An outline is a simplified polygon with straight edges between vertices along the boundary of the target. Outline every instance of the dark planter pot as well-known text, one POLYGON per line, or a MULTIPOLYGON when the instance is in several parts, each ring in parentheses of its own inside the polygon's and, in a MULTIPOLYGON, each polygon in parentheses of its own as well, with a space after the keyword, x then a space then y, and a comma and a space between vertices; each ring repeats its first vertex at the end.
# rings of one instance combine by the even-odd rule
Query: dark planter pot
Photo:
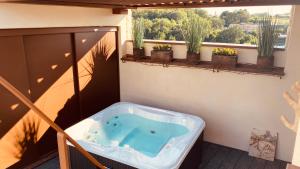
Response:
POLYGON ((141 58, 145 56, 145 53, 144 48, 133 48, 133 54, 134 58, 141 58))
POLYGON ((200 52, 199 54, 191 52, 187 52, 187 60, 190 64, 191 63, 195 64, 200 62, 200 52))
POLYGON ((258 56, 257 61, 257 67, 260 69, 272 69, 274 65, 274 56, 268 57, 262 57, 258 56))
POLYGON ((220 67, 231 68, 235 68, 237 64, 238 56, 231 56, 221 55, 217 55, 213 54, 212 57, 212 62, 215 68, 216 67, 220 67))
POLYGON ((151 53, 151 60, 154 61, 158 61, 162 62, 167 63, 171 62, 173 58, 173 50, 152 50, 151 53))

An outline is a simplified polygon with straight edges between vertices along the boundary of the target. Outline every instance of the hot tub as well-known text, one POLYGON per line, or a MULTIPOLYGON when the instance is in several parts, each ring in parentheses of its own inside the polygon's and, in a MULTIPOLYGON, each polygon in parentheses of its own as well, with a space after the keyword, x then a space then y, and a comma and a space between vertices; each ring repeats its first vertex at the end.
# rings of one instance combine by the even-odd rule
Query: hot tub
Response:
MULTIPOLYGON (((199 165, 200 161, 201 134, 205 126, 205 122, 200 118, 196 116, 144 106, 132 103, 120 102, 113 105, 82 121, 67 129, 66 132, 72 137, 84 148, 91 153, 101 162, 110 168, 122 169, 129 168, 154 169, 167 169, 188 168, 192 169, 191 166, 199 165)), ((72 169, 81 168, 93 168, 93 166, 68 143, 70 150, 70 156, 72 169)))

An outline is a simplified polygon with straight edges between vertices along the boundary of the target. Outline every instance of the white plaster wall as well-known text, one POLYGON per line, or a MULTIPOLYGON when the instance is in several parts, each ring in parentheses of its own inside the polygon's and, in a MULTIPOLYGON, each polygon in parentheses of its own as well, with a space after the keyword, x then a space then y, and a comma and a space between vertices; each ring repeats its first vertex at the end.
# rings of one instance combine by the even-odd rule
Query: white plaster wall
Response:
MULTIPOLYGON (((121 63, 120 67, 121 75, 121 97, 122 101, 128 101, 197 115, 203 118, 207 124, 205 131, 205 140, 216 143, 248 151, 248 145, 250 134, 252 128, 265 129, 273 131, 279 134, 277 158, 288 161, 292 160, 293 151, 295 139, 295 134, 284 127, 279 119, 281 114, 285 113, 292 121, 293 113, 282 97, 282 93, 290 88, 291 84, 300 78, 300 58, 298 50, 300 41, 300 21, 298 17, 300 16, 300 6, 296 6, 292 25, 292 29, 287 49, 285 52, 276 53, 277 58, 276 65, 281 66, 285 65, 286 76, 281 79, 280 78, 261 75, 239 74, 227 72, 214 73, 208 70, 177 67, 172 67, 152 66, 145 64, 129 62, 121 63), (278 59, 279 55, 282 59, 278 59)), ((256 50, 243 49, 239 51, 242 58, 239 62, 255 63, 256 59, 256 50)), ((175 53, 181 53, 174 56, 178 58, 184 56, 185 51, 184 47, 175 47, 175 53)), ((204 47, 201 52, 209 54, 209 55, 202 54, 204 60, 210 60, 209 59, 211 49, 204 47)), ((146 46, 146 53, 149 55, 150 46, 146 46)), ((131 52, 129 43, 128 53, 131 52)))
POLYGON ((78 7, 72 6, 72 7, 49 5, 35 5, 8 3, 0 3, 0 28, 17 28, 56 27, 61 27, 84 26, 119 26, 125 15, 113 15, 111 9, 97 8, 78 7))
POLYGON ((300 126, 298 123, 298 130, 296 138, 294 150, 293 155, 292 164, 296 166, 300 167, 300 126))
MULTIPOLYGON (((293 28, 292 26, 291 35, 289 40, 289 44, 288 48, 287 53, 288 58, 286 64, 286 71, 289 72, 288 77, 289 75, 288 84, 291 85, 294 81, 294 79, 300 81, 300 76, 299 78, 300 72, 300 55, 299 51, 300 43, 300 18, 299 20, 300 12, 300 5, 294 9, 294 16, 295 16, 292 22, 293 28)), ((298 131, 296 135, 295 147, 294 147, 292 163, 295 165, 300 167, 300 124, 298 124, 298 131)), ((286 112, 290 114, 291 114, 295 111, 294 110, 290 108, 286 112)), ((289 121, 293 122, 293 118, 289 121)), ((293 96, 296 98, 298 96, 293 96)), ((300 96, 297 98, 300 99, 300 96)))

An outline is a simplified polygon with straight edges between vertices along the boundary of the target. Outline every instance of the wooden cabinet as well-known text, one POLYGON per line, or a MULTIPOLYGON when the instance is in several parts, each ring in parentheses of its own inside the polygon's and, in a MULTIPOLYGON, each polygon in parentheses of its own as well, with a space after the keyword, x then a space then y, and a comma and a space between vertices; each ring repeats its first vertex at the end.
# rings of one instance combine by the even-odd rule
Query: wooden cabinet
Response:
MULTIPOLYGON (((22 148, 18 143, 22 143, 21 137, 19 137, 23 132, 22 128, 19 130, 17 129, 20 119, 22 119, 29 110, 29 109, 16 98, 5 89, 1 85, 0 88, 0 150, 0 168, 7 168, 8 164, 12 164, 16 163, 21 156, 21 152, 22 148)), ((28 70, 24 53, 24 48, 23 43, 22 36, 11 36, 7 37, 0 37, 0 61, 0 74, 5 78, 17 88, 25 95, 30 98, 29 90, 30 88, 29 86, 27 70, 28 70)))
MULTIPOLYGON (((112 27, 97 27, 97 30, 93 27, 77 28, 49 28, 0 30, 0 74, 10 82, 28 97, 51 119, 61 127, 66 128, 83 118, 89 116, 114 103, 119 101, 119 71, 117 46, 116 29, 112 27)), ((49 128, 48 124, 42 121, 35 114, 4 89, 0 86, 0 168, 19 168, 35 161, 44 154, 46 154, 56 149, 56 132, 49 128)))

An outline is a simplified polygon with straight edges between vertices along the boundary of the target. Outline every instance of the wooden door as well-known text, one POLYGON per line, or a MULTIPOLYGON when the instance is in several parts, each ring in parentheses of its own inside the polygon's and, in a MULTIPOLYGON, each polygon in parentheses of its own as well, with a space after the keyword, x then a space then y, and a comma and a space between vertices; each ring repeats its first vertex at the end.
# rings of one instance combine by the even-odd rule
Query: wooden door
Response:
MULTIPOLYGON (((28 108, 24 105, 16 98, 0 85, 0 168, 6 168, 20 160, 23 156, 23 146, 26 146, 23 141, 24 131, 22 119, 28 112, 28 108)), ((0 58, 1 62, 0 71, 1 75, 5 78, 17 88, 25 95, 30 98, 29 89, 30 89, 28 79, 27 72, 27 68, 22 37, 23 36, 12 36, 10 37, 0 37, 0 58)))
POLYGON ((84 118, 94 114, 103 109, 114 103, 119 102, 120 98, 119 90, 119 64, 118 57, 116 32, 87 32, 83 33, 76 33, 75 36, 76 51, 78 67, 79 86, 80 94, 80 102, 82 114, 82 118, 84 118))
MULTIPOLYGON (((27 63, 29 71, 29 75, 28 75, 31 88, 32 101, 51 119, 61 127, 66 128, 78 121, 80 113, 79 112, 74 90, 73 67, 73 62, 71 34, 56 34, 36 35, 24 36, 24 40, 27 63)), ((52 150, 56 149, 56 132, 48 127, 50 126, 43 122, 42 121, 39 126, 38 137, 39 154, 44 154, 52 150)))

